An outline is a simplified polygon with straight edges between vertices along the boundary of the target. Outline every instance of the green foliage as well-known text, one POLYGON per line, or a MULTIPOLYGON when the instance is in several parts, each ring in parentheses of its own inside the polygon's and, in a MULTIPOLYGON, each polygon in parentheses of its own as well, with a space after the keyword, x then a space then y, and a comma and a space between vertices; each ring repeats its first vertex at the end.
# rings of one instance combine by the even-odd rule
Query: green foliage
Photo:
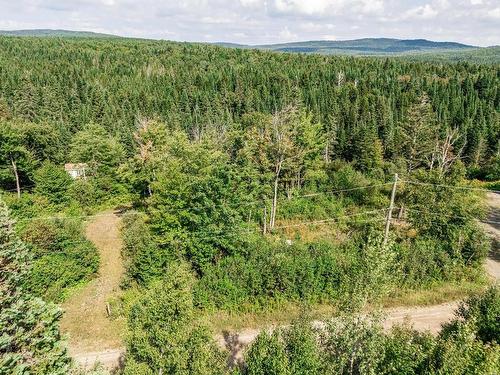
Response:
MULTIPOLYGON (((398 147, 395 137, 397 128, 404 125, 408 109, 420 100, 422 93, 427 93, 441 130, 458 128, 466 146, 464 158, 469 163, 478 165, 494 156, 498 149, 498 65, 454 64, 410 62, 399 59, 360 58, 312 55, 281 54, 251 50, 236 50, 207 45, 182 44, 169 42, 123 39, 70 39, 10 38, 0 37, 0 67, 1 97, 8 103, 10 115, 39 123, 49 122, 59 127, 67 139, 90 123, 99 124, 112 134, 118 135, 131 152, 132 138, 139 117, 156 118, 169 124, 178 124, 190 134, 201 134, 212 131, 222 133, 248 113, 259 112, 269 115, 300 98, 313 117, 313 123, 321 123, 331 143, 325 150, 326 154, 347 160, 360 160, 362 165, 370 161, 369 154, 378 155, 376 138, 380 139, 385 157, 394 157, 398 147), (373 152, 362 144, 374 147, 373 152)), ((482 49, 482 53, 495 53, 495 49, 482 49)), ((101 141, 89 138, 92 144, 101 141)))
POLYGON ((383 349, 383 334, 379 323, 375 320, 367 319, 357 316, 347 316, 343 319, 333 319, 327 324, 325 337, 322 339, 326 349, 326 360, 328 367, 330 373, 347 374, 378 374, 377 369, 383 360, 384 356, 383 349))
POLYGON ((61 310, 54 305, 45 303, 41 299, 33 297, 22 288, 23 284, 29 277, 30 254, 22 242, 15 236, 13 228, 14 223, 10 220, 8 211, 4 203, 0 199, 0 330, 2 334, 0 340, 0 373, 5 374, 67 374, 70 366, 70 361, 59 331, 59 321, 62 314, 61 310))
POLYGON ((470 297, 469 299, 461 303, 456 313, 458 318, 445 327, 444 333, 447 335, 454 331, 461 320, 465 321, 475 333, 479 339, 485 343, 500 343, 500 288, 497 286, 492 286, 487 291, 480 295, 470 297))
POLYGON ((379 363, 378 370, 379 374, 395 375, 426 374, 429 368, 429 363, 435 344, 434 338, 428 333, 422 333, 405 326, 395 326, 384 338, 382 344, 384 352, 384 357, 381 363, 379 363))
POLYGON ((129 212, 122 218, 122 235, 124 243, 122 256, 125 261, 126 275, 127 279, 124 281, 128 284, 134 281, 142 285, 146 285, 156 278, 160 278, 164 274, 167 269, 168 263, 173 259, 171 255, 166 252, 161 250, 155 241, 148 225, 147 225, 145 215, 135 212, 129 212))
POLYGON ((118 166, 123 159, 124 155, 123 145, 117 139, 110 136, 104 127, 91 123, 82 130, 75 134, 71 144, 69 156, 71 161, 75 163, 87 163, 93 173, 99 176, 106 175, 116 175, 118 166))
POLYGON ((0 119, 0 161, 3 172, 1 176, 4 182, 10 183, 10 186, 14 186, 13 183, 17 183, 15 179, 19 179, 19 186, 25 181, 29 181, 30 175, 34 169, 35 159, 32 151, 28 148, 23 131, 23 123, 14 122, 3 119, 0 119))
POLYGON ((206 329, 195 322, 191 289, 194 282, 194 277, 186 264, 171 263, 163 279, 151 285, 147 292, 140 298, 130 312, 129 323, 130 334, 127 346, 127 357, 124 370, 124 374, 151 374, 160 372, 168 374, 211 374, 218 375, 224 373, 225 364, 224 357, 217 347, 206 329))
POLYGON ((261 333, 245 354, 246 367, 241 371, 245 374, 359 374, 405 374, 410 375, 439 374, 496 374, 500 369, 500 348, 497 342, 498 336, 498 306, 499 300, 498 287, 493 287, 481 295, 464 302, 457 312, 457 318, 445 326, 438 336, 434 337, 429 333, 420 333, 407 326, 397 326, 386 332, 382 329, 381 319, 374 315, 364 316, 350 314, 334 318, 317 331, 309 324, 303 322, 295 323, 290 327, 276 330, 271 334, 265 332, 261 333), (497 336, 491 338, 491 333, 497 336))
POLYGON ((406 160, 408 173, 410 173, 417 168, 424 166, 430 165, 434 148, 434 144, 438 138, 438 134, 439 130, 436 125, 437 120, 433 111, 431 104, 427 95, 422 95, 418 100, 418 102, 412 105, 409 109, 406 117, 402 124, 398 129, 398 142, 400 146, 399 154, 406 160))
POLYGON ((286 330, 281 334, 284 335, 285 349, 288 359, 290 374, 296 375, 305 374, 317 374, 324 370, 325 365, 317 344, 317 336, 315 331, 311 329, 309 323, 305 320, 300 320, 293 323, 290 329, 286 330))
POLYGON ((460 171, 457 176, 452 171, 450 175, 444 175, 436 171, 428 172, 421 170, 414 174, 414 179, 423 185, 413 185, 405 186, 404 202, 408 205, 408 220, 417 231, 419 236, 424 238, 431 237, 440 240, 444 246, 448 255, 451 259, 459 261, 466 265, 477 264, 485 257, 490 247, 489 241, 474 219, 483 215, 484 209, 478 196, 465 189, 454 189, 453 186, 462 186, 466 184, 460 171))
POLYGON ((380 184, 380 181, 370 179, 364 174, 356 169, 350 164, 336 160, 327 165, 327 182, 324 187, 328 191, 332 191, 345 190, 341 195, 359 205, 368 205, 366 204, 378 205, 381 200, 386 207, 387 205, 381 193, 380 188, 375 187, 364 189, 358 189, 362 187, 375 184, 380 184))
POLYGON ((68 195, 72 201, 77 202, 83 209, 92 207, 97 205, 101 202, 106 198, 105 194, 100 188, 97 179, 93 178, 91 179, 80 179, 73 182, 68 191, 68 195))
POLYGON ((431 366, 436 373, 441 374, 492 374, 500 372, 500 347, 499 343, 500 337, 499 321, 500 315, 500 295, 498 286, 492 286, 482 294, 472 297, 461 303, 455 314, 456 318, 444 326, 437 340, 432 359, 431 366))
POLYGON ((247 257, 237 256, 227 257, 218 262, 215 266, 208 268, 203 276, 195 287, 195 300, 197 305, 207 308, 222 308, 236 310, 241 310, 251 306, 265 306, 272 301, 305 301, 316 302, 344 298, 351 292, 356 279, 360 277, 359 273, 362 269, 360 257, 353 244, 335 247, 327 243, 313 243, 306 245, 298 243, 291 246, 283 243, 274 245, 263 242, 258 242, 249 248, 247 257))
POLYGON ((45 196, 49 201, 51 203, 55 205, 66 203, 69 198, 68 191, 72 183, 72 179, 64 169, 50 162, 45 161, 40 168, 35 171, 34 175, 35 189, 35 193, 45 196))
POLYGON ((473 326, 470 322, 456 321, 452 330, 444 330, 438 339, 431 361, 431 365, 432 373, 441 374, 496 374, 500 369, 500 346, 496 343, 489 345, 482 343, 477 337, 473 326))
POLYGON ((42 221, 33 221, 23 229, 23 238, 30 246, 34 258, 30 273, 23 285, 25 289, 34 295, 53 301, 60 301, 64 299, 68 290, 80 283, 87 281, 96 274, 99 264, 99 255, 95 246, 85 239, 80 222, 74 220, 70 221, 56 221, 52 222, 42 221))
POLYGON ((157 241, 162 249, 166 249, 170 256, 185 256, 199 271, 222 255, 235 252, 241 240, 232 233, 238 234, 243 224, 241 207, 246 199, 239 183, 240 178, 230 166, 226 155, 204 142, 190 142, 184 133, 176 131, 171 133, 164 147, 160 169, 155 171, 155 180, 151 185, 153 194, 147 201, 147 211, 150 217, 151 227, 157 241))
POLYGON ((245 373, 251 375, 262 375, 266 374, 273 375, 286 375, 291 373, 289 367, 288 358, 284 344, 280 338, 279 331, 276 331, 271 334, 264 332, 259 335, 246 354, 245 358, 247 367, 245 373))

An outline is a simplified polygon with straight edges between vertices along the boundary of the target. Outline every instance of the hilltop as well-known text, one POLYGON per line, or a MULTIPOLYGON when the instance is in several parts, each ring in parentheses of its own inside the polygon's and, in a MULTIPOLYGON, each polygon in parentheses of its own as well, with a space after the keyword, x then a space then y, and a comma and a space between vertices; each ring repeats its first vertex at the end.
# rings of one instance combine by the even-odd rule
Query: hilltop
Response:
POLYGON ((88 31, 79 31, 56 29, 29 29, 25 30, 0 30, 0 35, 7 36, 37 37, 75 37, 98 38, 117 38, 120 36, 109 34, 92 32, 88 31))
POLYGON ((296 42, 277 44, 251 45, 245 45, 229 43, 215 43, 222 46, 238 48, 250 48, 286 52, 334 54, 377 55, 386 54, 393 55, 395 54, 418 53, 426 52, 468 50, 478 48, 474 46, 453 42, 437 42, 424 39, 418 39, 406 40, 386 38, 364 38, 362 39, 335 41, 310 41, 296 42))

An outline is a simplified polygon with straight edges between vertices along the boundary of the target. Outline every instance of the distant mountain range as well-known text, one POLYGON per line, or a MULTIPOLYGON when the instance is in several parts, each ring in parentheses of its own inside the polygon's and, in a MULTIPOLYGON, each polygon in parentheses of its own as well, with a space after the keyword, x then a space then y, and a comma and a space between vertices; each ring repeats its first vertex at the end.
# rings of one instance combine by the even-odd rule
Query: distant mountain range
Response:
POLYGON ((218 45, 231 48, 249 48, 285 52, 333 54, 366 55, 396 55, 412 53, 436 52, 465 50, 479 48, 475 46, 452 42, 436 42, 423 39, 406 40, 385 38, 366 38, 362 39, 337 41, 309 41, 264 45, 247 45, 228 43, 214 43, 218 45))
POLYGON ((36 37, 77 37, 100 38, 116 38, 119 36, 108 34, 85 31, 58 30, 51 29, 31 29, 27 30, 0 30, 0 35, 7 36, 13 36, 36 37))
MULTIPOLYGON (((365 38, 361 39, 338 41, 309 41, 262 45, 249 45, 233 43, 220 42, 212 44, 228 48, 255 49, 281 52, 310 53, 315 53, 333 55, 386 56, 396 56, 419 60, 457 61, 500 63, 500 46, 483 48, 454 42, 438 42, 421 39, 408 40, 387 38, 365 38)), ((122 38, 122 36, 84 31, 59 30, 47 29, 33 29, 31 30, 22 30, 0 31, 0 36, 49 37, 90 38, 122 38)))

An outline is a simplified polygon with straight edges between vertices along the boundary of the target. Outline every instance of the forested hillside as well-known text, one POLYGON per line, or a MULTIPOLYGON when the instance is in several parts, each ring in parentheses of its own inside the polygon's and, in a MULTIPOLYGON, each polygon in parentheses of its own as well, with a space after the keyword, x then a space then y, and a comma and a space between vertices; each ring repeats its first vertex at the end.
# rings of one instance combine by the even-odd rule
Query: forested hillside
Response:
POLYGON ((301 101, 328 135, 328 141, 338 145, 329 152, 350 161, 357 157, 356 150, 367 137, 378 137, 382 143, 384 156, 391 158, 396 150, 395 130, 409 108, 424 92, 428 95, 442 133, 448 128, 458 128, 466 148, 464 155, 467 164, 481 164, 498 151, 498 109, 500 98, 498 87, 498 66, 484 66, 461 64, 455 66, 385 60, 282 54, 225 49, 211 46, 128 40, 120 41, 2 38, 0 54, 1 78, 0 88, 3 110, 29 121, 48 122, 61 129, 66 138, 90 122, 98 123, 111 133, 118 136, 131 147, 131 137, 138 117, 158 117, 173 125, 178 124, 192 134, 212 125, 226 128, 241 119, 243 115, 254 111, 272 113, 294 101, 301 101))
POLYGON ((352 317, 352 312, 420 295, 439 302, 482 290, 488 283, 481 266, 492 245, 478 222, 485 219, 484 192, 500 181, 500 66, 494 65, 424 63, 389 59, 290 54, 224 48, 206 45, 120 39, 58 39, 0 37, 0 186, 3 198, 19 221, 16 227, 33 261, 28 277, 19 281, 25 294, 58 302, 96 275, 99 263, 97 250, 83 236, 83 223, 101 210, 119 206, 123 240, 122 259, 125 267, 121 297, 105 306, 111 318, 128 318, 126 374, 220 374, 229 371, 248 374, 397 373, 445 373, 454 366, 458 374, 482 364, 479 373, 490 373, 498 367, 498 329, 494 330, 498 309, 498 292, 494 288, 461 309, 465 321, 456 320, 436 339, 405 329, 384 334, 379 324, 352 317), (349 315, 319 334, 303 325, 261 336, 244 357, 248 365, 227 369, 225 353, 217 348, 205 323, 224 315, 284 312, 290 307, 313 310, 323 304, 349 315), (67 162, 84 170, 73 180, 63 167, 67 162), (462 344, 468 348, 463 359, 458 353, 462 344))
POLYGON ((250 48, 257 48, 265 50, 288 52, 314 53, 331 54, 349 54, 353 55, 357 54, 366 55, 394 55, 408 53, 416 53, 428 51, 465 50, 474 48, 474 46, 451 42, 435 42, 423 39, 407 40, 384 38, 364 38, 364 39, 332 41, 328 40, 313 41, 295 42, 255 46, 247 46, 235 45, 239 48, 243 47, 250 48))
POLYGON ((26 29, 24 30, 0 30, 0 35, 8 36, 23 37, 73 37, 96 38, 116 38, 117 36, 106 34, 87 31, 79 31, 56 29, 26 29))

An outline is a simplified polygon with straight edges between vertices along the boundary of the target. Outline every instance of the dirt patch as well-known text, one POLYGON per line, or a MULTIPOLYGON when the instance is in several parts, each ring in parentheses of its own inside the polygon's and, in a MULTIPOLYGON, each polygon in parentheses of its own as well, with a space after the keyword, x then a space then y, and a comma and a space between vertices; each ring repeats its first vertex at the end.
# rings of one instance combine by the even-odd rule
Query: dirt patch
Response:
POLYGON ((118 319, 114 320, 108 319, 107 300, 121 292, 119 286, 124 270, 121 257, 122 242, 119 229, 120 223, 120 217, 109 211, 95 216, 92 221, 87 224, 86 231, 86 237, 96 245, 100 255, 100 265, 98 276, 90 282, 82 289, 74 293, 63 305, 64 314, 61 324, 61 331, 68 336, 70 353, 79 363, 91 366, 97 359, 106 364, 108 357, 113 357, 113 366, 120 355, 116 356, 116 352, 120 351, 123 346, 123 337, 125 330, 125 322, 118 319))

